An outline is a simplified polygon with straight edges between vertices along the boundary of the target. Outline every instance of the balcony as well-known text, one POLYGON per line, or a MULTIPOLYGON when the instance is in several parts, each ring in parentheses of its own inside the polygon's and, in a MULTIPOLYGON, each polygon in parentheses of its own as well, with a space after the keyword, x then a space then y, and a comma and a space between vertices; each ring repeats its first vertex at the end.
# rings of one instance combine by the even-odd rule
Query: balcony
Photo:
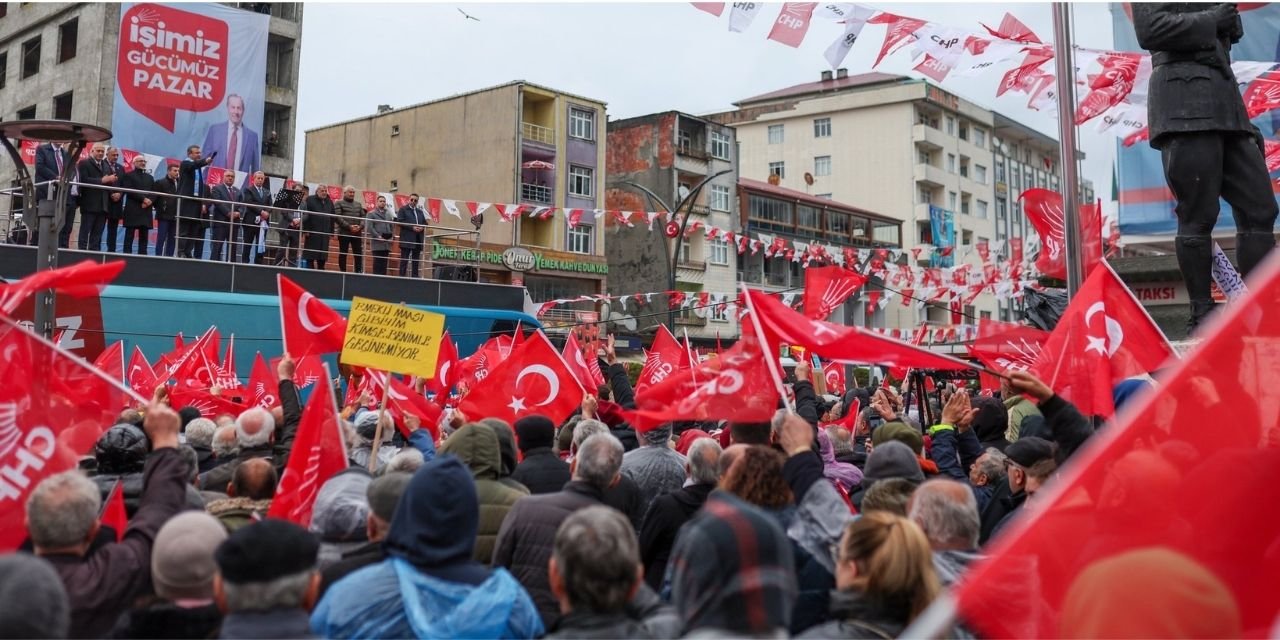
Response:
POLYGON ((523 183, 521 185, 521 201, 526 202, 549 205, 554 203, 552 189, 549 187, 538 185, 523 183))
POLYGON ((948 174, 942 169, 926 163, 916 163, 914 170, 914 176, 917 183, 933 187, 944 187, 950 182, 948 174))
POLYGON ((918 145, 929 148, 939 150, 944 148, 947 137, 943 132, 924 124, 917 124, 913 126, 913 141, 918 145))
POLYGON ((526 122, 521 122, 521 129, 522 138, 526 141, 539 143, 551 146, 555 146, 555 129, 526 122))

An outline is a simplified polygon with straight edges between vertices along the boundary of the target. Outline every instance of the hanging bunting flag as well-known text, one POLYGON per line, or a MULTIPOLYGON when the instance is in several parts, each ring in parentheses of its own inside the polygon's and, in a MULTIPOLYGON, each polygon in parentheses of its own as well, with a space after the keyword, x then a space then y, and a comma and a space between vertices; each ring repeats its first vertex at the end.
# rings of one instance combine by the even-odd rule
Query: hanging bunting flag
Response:
POLYGON ((881 12, 867 21, 870 23, 887 25, 884 42, 872 66, 874 68, 878 66, 885 56, 910 41, 916 31, 927 24, 927 21, 901 16, 886 12, 881 12))
POLYGON ((763 3, 757 2, 736 2, 732 4, 729 22, 729 30, 732 32, 743 32, 749 27, 763 8, 763 3))
POLYGON ((808 31, 814 10, 817 6, 817 2, 791 3, 784 3, 781 11, 767 38, 794 48, 800 45, 808 31))

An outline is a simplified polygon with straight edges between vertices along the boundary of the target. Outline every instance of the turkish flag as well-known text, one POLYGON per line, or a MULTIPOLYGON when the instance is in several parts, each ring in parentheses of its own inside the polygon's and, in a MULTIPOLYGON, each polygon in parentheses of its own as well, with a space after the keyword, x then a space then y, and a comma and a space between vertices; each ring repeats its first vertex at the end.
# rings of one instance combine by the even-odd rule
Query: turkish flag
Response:
POLYGON ((454 383, 454 379, 458 373, 458 356, 457 347, 446 330, 443 334, 439 349, 435 374, 426 384, 427 389, 438 395, 442 394, 448 395, 454 383))
POLYGON ((521 417, 534 414, 545 415, 558 425, 581 404, 584 392, 580 384, 543 333, 539 331, 528 339, 506 359, 490 370, 487 376, 474 388, 469 391, 459 404, 458 409, 471 419, 476 420, 488 417, 499 418, 513 425, 521 417))
POLYGON ((0 325, 0 376, 7 382, 0 386, 0 469, 5 470, 0 476, 0 551, 15 550, 26 536, 24 506, 31 491, 46 477, 76 467, 79 458, 89 452, 103 432, 117 421, 120 407, 144 401, 84 360, 74 356, 6 319, 0 325))
MULTIPOLYGON (((1037 269, 1043 274, 1062 280, 1066 280, 1066 250, 1064 224, 1064 208, 1062 195, 1050 190, 1037 188, 1024 191, 1020 197, 1024 202, 1024 210, 1029 221, 1035 226, 1042 242, 1042 248, 1036 261, 1037 269)), ((1082 274, 1087 277, 1102 259, 1101 220, 1101 210, 1099 202, 1080 206, 1081 241, 1084 258, 1082 274)))
POLYGON ((987 367, 1002 374, 1011 371, 1026 371, 1034 364, 1051 333, 1020 324, 983 319, 978 323, 978 336, 968 347, 970 356, 982 362, 987 367))
POLYGON ((119 340, 103 351, 94 361, 94 365, 108 375, 114 380, 123 381, 125 368, 123 340, 119 340))
POLYGON ((291 453, 268 512, 268 517, 284 519, 304 527, 310 524, 314 502, 319 490, 328 479, 348 467, 348 456, 342 433, 334 395, 326 373, 324 382, 313 391, 303 411, 291 453))
POLYGON ((101 510, 99 519, 101 524, 112 528, 116 534, 116 542, 122 541, 128 524, 128 517, 122 491, 123 480, 117 479, 101 510))
POLYGON ((582 348, 573 332, 570 332, 567 337, 561 355, 569 370, 584 389, 595 390, 597 386, 593 378, 583 354, 582 348))
POLYGON ((845 365, 832 362, 827 364, 823 368, 823 372, 828 392, 839 396, 843 396, 846 390, 845 369, 845 365))
POLYGON ((281 308, 282 333, 285 351, 295 358, 311 355, 339 352, 343 349, 347 320, 312 294, 282 275, 277 275, 281 308))
POLYGON ((1280 390, 1274 382, 1280 367, 1280 261, 1274 255, 1251 276, 1247 297, 1227 306, 1202 327, 1201 342, 1162 377, 1160 385, 1126 407, 1092 442, 1079 450, 1062 471, 990 545, 988 559, 972 567, 955 592, 960 614, 982 637, 1206 637, 1273 637, 1280 606, 1274 582, 1280 571, 1280 511, 1258 502, 1261 492, 1280 483, 1280 449, 1276 446, 1280 425, 1280 390))
POLYGON ((1114 411, 1112 391, 1114 385, 1126 378, 1154 371, 1176 355, 1163 334, 1105 260, 1086 280, 1067 307, 1054 330, 1047 339, 1031 371, 1059 395, 1076 406, 1084 415, 1097 415, 1110 418, 1114 411))
POLYGON ((746 296, 748 306, 757 317, 767 340, 767 352, 774 353, 773 345, 782 343, 804 347, 807 351, 836 362, 855 364, 873 364, 953 370, 975 368, 971 364, 953 357, 939 354, 853 326, 838 325, 808 318, 792 310, 765 292, 748 290, 746 296))
POLYGON ((814 319, 825 320, 831 313, 859 290, 868 279, 864 276, 844 267, 832 266, 805 269, 805 279, 803 301, 805 316, 814 319))
MULTIPOLYGON (((404 419, 406 414, 411 414, 419 418, 421 425, 432 433, 433 438, 439 438, 438 423, 444 412, 439 406, 429 401, 409 384, 393 375, 390 378, 390 394, 386 403, 387 411, 393 418, 397 427, 406 439, 411 436, 404 419)), ((371 395, 380 401, 388 378, 386 373, 366 369, 365 378, 369 384, 371 395)))
POLYGON ((684 350, 665 325, 659 325, 653 343, 646 354, 646 359, 635 385, 635 391, 638 393, 650 386, 660 383, 670 375, 683 367, 681 363, 687 361, 687 356, 684 350))
POLYGON ((60 293, 76 297, 95 296, 124 269, 125 263, 121 261, 98 263, 86 260, 72 266, 38 271, 15 282, 0 285, 0 314, 11 315, 28 298, 42 290, 53 289, 60 293))
POLYGON ((251 370, 246 397, 246 404, 252 407, 260 407, 268 410, 280 405, 278 394, 278 378, 268 366, 262 355, 259 351, 255 356, 255 360, 251 370))
POLYGON ((134 392, 143 397, 151 397, 158 383, 153 368, 147 361, 140 347, 136 345, 130 357, 126 374, 126 381, 128 385, 134 392))
POLYGON ((732 347, 720 356, 689 370, 681 371, 636 395, 636 410, 623 412, 629 422, 641 433, 669 422, 680 420, 725 420, 745 422, 767 422, 778 411, 780 395, 766 358, 776 356, 766 352, 757 337, 747 333, 732 347))
POLYGON ((169 389, 169 405, 176 410, 189 406, 196 408, 202 417, 213 419, 220 415, 228 414, 233 416, 237 416, 244 411, 247 407, 228 397, 222 396, 216 396, 204 389, 185 388, 178 384, 169 389))

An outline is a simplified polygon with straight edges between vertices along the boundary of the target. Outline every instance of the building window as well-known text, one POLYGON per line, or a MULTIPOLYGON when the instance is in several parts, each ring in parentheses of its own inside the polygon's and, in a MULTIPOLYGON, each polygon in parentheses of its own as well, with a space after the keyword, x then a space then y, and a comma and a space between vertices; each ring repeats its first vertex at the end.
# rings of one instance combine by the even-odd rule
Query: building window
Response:
POLYGON ((76 55, 77 51, 78 29, 78 18, 74 18, 59 25, 59 53, 58 62, 61 63, 73 59, 76 55))
POLYGON ((976 200, 976 217, 982 219, 986 219, 988 216, 989 203, 982 200, 976 200))
POLYGON ((394 192, 398 191, 398 180, 390 180, 390 191, 394 192))
POLYGON ((779 180, 785 179, 785 162, 769 162, 769 175, 777 176, 779 180))
POLYGON ((708 241, 710 250, 709 263, 717 265, 729 265, 729 247, 727 241, 723 238, 718 237, 708 241))
POLYGON ((7 74, 7 51, 5 52, 0 52, 0 89, 4 88, 6 84, 7 74))
POLYGON ((987 168, 981 165, 974 164, 974 180, 980 184, 987 184, 987 168))
POLYGON ((997 183, 1002 183, 1006 181, 1006 175, 1005 166, 1003 161, 996 163, 995 170, 995 179, 997 183))
POLYGON ((769 125, 767 130, 768 132, 768 144, 782 144, 784 140, 784 124, 777 124, 775 125, 769 125))
POLYGON ((961 214, 968 215, 971 213, 971 199, 966 193, 961 199, 961 208, 960 210, 961 214))
POLYGON ((391 136, 396 136, 400 135, 400 128, 398 124, 392 124, 391 127, 391 136))
POLYGON ((22 46, 21 79, 25 79, 35 75, 39 72, 41 51, 41 38, 38 36, 24 42, 22 46))
POLYGON ((722 304, 713 304, 708 309, 708 316, 711 321, 720 322, 729 322, 728 309, 728 304, 720 303, 722 304))
POLYGON ((730 211, 730 191, 729 187, 722 185, 711 185, 710 190, 710 208, 719 211, 730 211))
POLYGON ((53 118, 61 120, 72 120, 73 102, 73 92, 69 91, 53 98, 53 118))
POLYGON ((568 229, 566 248, 567 252, 583 254, 593 254, 592 248, 594 235, 594 226, 587 224, 580 224, 576 226, 568 229))
POLYGON ((996 217, 997 221, 1002 222, 1006 220, 1007 216, 1007 202, 1003 199, 998 199, 996 202, 996 217))
POLYGON ((710 136, 711 142, 711 154, 713 158, 726 161, 730 161, 730 139, 729 135, 718 131, 712 131, 710 136))
POLYGON ((0 2, 0 18, 6 17, 7 13, 7 2, 0 2))
POLYGON ((970 166, 970 161, 968 157, 961 156, 959 166, 959 173, 961 177, 967 178, 970 174, 969 170, 970 166))
POLYGON ((569 183, 568 187, 568 191, 570 195, 588 198, 593 197, 593 169, 574 165, 570 165, 568 176, 569 183))
POLYGON ((969 140, 969 127, 968 123, 961 122, 959 126, 959 133, 958 137, 962 140, 969 140))
POLYGON ((267 50, 267 71, 266 82, 269 86, 284 87, 289 87, 293 72, 292 65, 294 58, 294 41, 282 38, 269 40, 267 50))
POLYGON ((813 121, 814 127, 814 138, 831 137, 831 118, 818 118, 813 121))
POLYGON ((831 175, 831 156, 818 156, 814 158, 814 176, 827 176, 831 175))
POLYGON ((17 120, 31 120, 36 118, 36 105, 31 105, 23 109, 20 109, 17 113, 17 120))
POLYGON ((974 126, 973 133, 973 144, 978 147, 985 149, 986 145, 986 132, 982 129, 974 126))
POLYGON ((956 122, 954 117, 947 116, 945 120, 946 124, 946 134, 954 136, 955 134, 955 130, 956 122))
POLYGON ((921 187, 918 192, 918 203, 923 204, 931 204, 932 200, 932 191, 929 189, 921 187))
POLYGON ((595 111, 576 107, 570 107, 569 114, 569 136, 589 141, 594 140, 594 133, 595 111))
POLYGON ((948 191, 948 209, 951 211, 955 211, 957 207, 957 194, 953 191, 948 191))
POLYGON ((930 156, 928 152, 922 149, 917 149, 917 163, 922 164, 929 164, 930 160, 930 156))
POLYGON ((946 168, 948 172, 952 173, 956 173, 956 158, 955 154, 947 154, 947 164, 946 168))

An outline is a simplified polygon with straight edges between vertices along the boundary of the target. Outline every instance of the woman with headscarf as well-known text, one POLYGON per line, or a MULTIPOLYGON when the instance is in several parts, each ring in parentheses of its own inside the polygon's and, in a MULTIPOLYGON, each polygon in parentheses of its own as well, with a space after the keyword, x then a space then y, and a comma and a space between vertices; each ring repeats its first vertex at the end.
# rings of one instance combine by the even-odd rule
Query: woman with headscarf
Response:
POLYGON ((819 452, 824 464, 824 476, 835 483, 846 492, 850 492, 860 485, 863 477, 863 472, 852 464, 837 461, 831 439, 826 429, 818 429, 819 452))

